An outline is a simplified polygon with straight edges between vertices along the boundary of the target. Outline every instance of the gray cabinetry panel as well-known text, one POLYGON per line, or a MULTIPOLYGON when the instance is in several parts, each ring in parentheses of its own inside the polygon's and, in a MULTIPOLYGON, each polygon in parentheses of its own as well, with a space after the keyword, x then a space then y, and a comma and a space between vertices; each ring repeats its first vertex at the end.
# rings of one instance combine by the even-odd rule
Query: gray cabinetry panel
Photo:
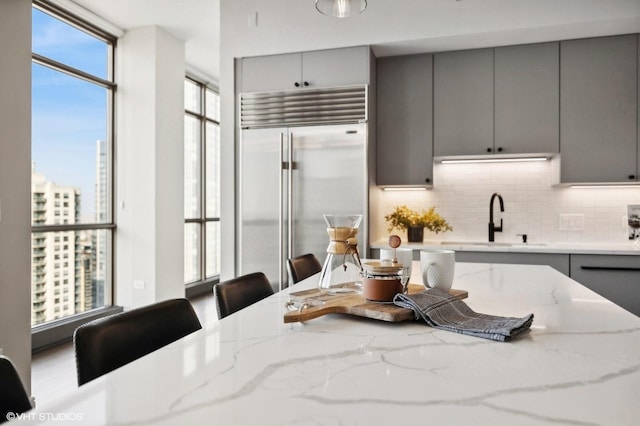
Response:
POLYGON ((495 150, 505 154, 538 153, 559 153, 559 42, 547 43, 495 48, 495 150))
POLYGON ((376 181, 377 185, 428 185, 432 183, 433 163, 432 115, 433 95, 432 90, 433 58, 431 54, 414 55, 382 58, 377 59, 377 151, 376 181))
POLYGON ((475 50, 439 53, 434 55, 434 156, 465 155, 474 155, 492 153, 493 149, 494 131, 493 106, 494 96, 493 49, 479 49, 475 50))
POLYGON ((622 182, 636 179, 637 158, 637 35, 627 35, 567 41, 561 42, 561 104, 560 111, 561 133, 561 182, 622 182))
POLYGON ((302 69, 301 54, 297 53, 291 54, 274 55, 244 58, 242 61, 242 71, 241 92, 245 93, 254 92, 264 92, 296 89, 295 82, 300 83, 302 69))
POLYGON ((571 277, 575 280, 636 315, 640 315, 640 256, 596 255, 571 255, 571 277))
POLYGON ((569 254, 532 253, 518 253, 488 252, 456 251, 456 261, 462 262, 483 263, 525 264, 534 265, 548 265, 568 276, 570 271, 569 264, 569 254))
POLYGON ((296 53, 243 58, 242 63, 242 70, 241 93, 278 91, 353 85, 369 83, 369 64, 370 52, 368 46, 360 46, 340 49, 333 49, 296 53))
POLYGON ((309 83, 307 87, 312 88, 342 86, 365 84, 369 83, 369 48, 365 46, 337 49, 303 52, 302 57, 302 84, 309 83))
MULTIPOLYGON (((533 265, 548 265, 568 276, 570 272, 570 254, 540 253, 522 253, 490 252, 456 251, 455 257, 457 262, 482 263, 526 264, 533 265)), ((371 248, 370 253, 371 258, 378 259, 380 255, 380 249, 371 248)), ((413 260, 420 260, 420 250, 416 248, 413 252, 413 260)))

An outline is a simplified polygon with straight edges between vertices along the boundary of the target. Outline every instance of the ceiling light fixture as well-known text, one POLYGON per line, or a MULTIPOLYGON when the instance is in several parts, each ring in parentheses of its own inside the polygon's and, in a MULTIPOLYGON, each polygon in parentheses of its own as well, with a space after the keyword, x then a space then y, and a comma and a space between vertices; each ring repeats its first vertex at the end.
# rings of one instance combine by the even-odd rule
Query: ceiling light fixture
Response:
POLYGON ((329 16, 341 18, 348 18, 359 14, 363 12, 367 6, 367 0, 316 0, 315 4, 318 11, 323 14, 329 16))

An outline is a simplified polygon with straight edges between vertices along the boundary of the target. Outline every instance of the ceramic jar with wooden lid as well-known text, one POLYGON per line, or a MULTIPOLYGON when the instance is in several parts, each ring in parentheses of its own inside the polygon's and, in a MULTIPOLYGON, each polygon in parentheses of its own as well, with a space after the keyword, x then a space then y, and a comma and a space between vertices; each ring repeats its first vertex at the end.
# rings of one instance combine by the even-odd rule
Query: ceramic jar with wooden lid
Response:
POLYGON ((363 277, 362 288, 364 298, 371 301, 386 302, 392 301, 395 295, 404 291, 403 278, 403 265, 399 263, 372 261, 362 263, 362 273, 363 277))

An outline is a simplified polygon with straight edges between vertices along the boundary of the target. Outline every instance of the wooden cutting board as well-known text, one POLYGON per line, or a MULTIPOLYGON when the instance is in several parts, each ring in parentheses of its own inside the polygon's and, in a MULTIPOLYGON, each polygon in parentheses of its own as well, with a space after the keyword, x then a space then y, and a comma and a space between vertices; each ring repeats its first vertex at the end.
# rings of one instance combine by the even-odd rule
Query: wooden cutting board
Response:
MULTIPOLYGON (((296 307, 300 305, 301 309, 285 313, 284 318, 285 323, 305 321, 328 314, 337 313, 347 314, 391 322, 409 321, 415 318, 413 310, 397 306, 390 302, 375 302, 364 299, 360 293, 332 294, 326 289, 315 288, 290 294, 291 300, 296 307)), ((465 290, 450 289, 450 294, 461 299, 467 298, 469 293, 465 290)), ((421 292, 426 288, 422 285, 410 284, 408 290, 409 294, 421 292)))

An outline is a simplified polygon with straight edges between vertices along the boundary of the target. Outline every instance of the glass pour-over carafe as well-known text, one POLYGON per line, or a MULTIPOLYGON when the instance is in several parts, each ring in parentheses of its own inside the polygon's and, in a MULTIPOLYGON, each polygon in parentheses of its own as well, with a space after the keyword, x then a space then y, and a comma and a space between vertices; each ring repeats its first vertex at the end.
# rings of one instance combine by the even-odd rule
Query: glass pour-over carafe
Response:
POLYGON ((327 251, 327 256, 322 269, 319 282, 319 287, 334 292, 350 292, 361 291, 361 265, 357 247, 357 238, 358 228, 362 220, 362 215, 323 215, 326 223, 330 241, 327 251))

